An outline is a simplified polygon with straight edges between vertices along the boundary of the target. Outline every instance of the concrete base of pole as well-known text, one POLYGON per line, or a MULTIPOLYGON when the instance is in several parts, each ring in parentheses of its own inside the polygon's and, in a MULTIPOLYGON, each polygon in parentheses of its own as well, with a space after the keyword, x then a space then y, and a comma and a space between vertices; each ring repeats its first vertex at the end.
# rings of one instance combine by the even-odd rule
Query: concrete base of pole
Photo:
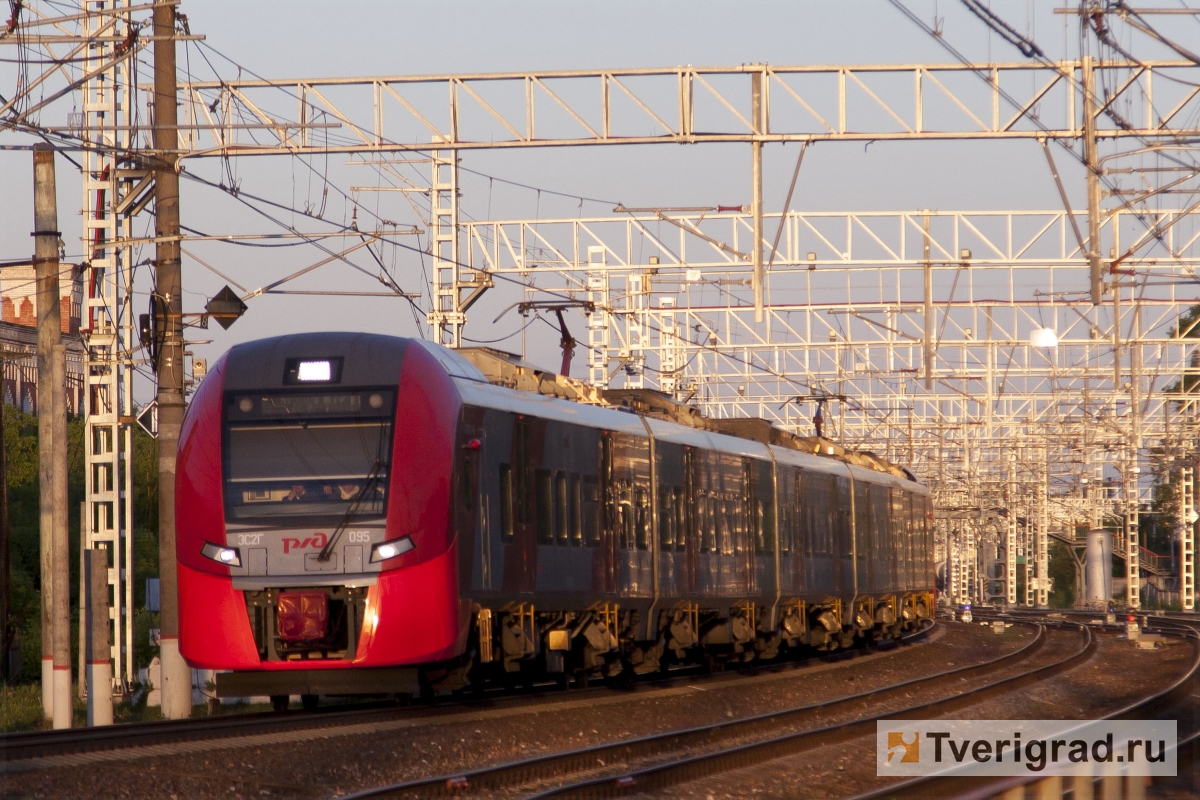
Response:
POLYGON ((41 680, 43 707, 45 720, 49 721, 53 720, 54 699, 53 688, 53 665, 51 656, 43 656, 41 663, 41 680))
POLYGON ((192 702, 191 669, 179 652, 177 637, 161 637, 160 652, 162 676, 162 716, 169 719, 178 719, 190 717, 192 710, 192 702))
POLYGON ((112 669, 111 662, 106 661, 98 663, 89 663, 86 668, 87 676, 87 684, 89 688, 87 705, 89 726, 113 725, 113 707, 111 686, 112 680, 112 669))
POLYGON ((53 700, 54 704, 53 723, 54 729, 65 729, 73 727, 73 719, 72 676, 70 665, 53 668, 53 700))

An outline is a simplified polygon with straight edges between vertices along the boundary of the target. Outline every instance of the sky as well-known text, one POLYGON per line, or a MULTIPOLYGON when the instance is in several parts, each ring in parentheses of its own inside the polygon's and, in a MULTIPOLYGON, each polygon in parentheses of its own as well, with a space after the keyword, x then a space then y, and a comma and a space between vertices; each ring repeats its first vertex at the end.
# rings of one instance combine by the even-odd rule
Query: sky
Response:
MULTIPOLYGON (((443 2, 422 4, 349 0, 339 3, 184 0, 178 8, 207 42, 179 47, 180 72, 210 78, 210 63, 223 78, 254 75, 272 78, 395 75, 691 65, 718 66, 750 63, 831 65, 945 63, 953 60, 943 47, 885 0, 830 2, 443 2)), ((613 201, 630 207, 748 205, 750 192, 749 145, 657 146, 466 152, 462 208, 473 219, 610 216, 613 201)), ((807 153, 791 208, 819 211, 1056 209, 1062 205, 1036 143, 878 143, 820 144, 807 153)), ((397 194, 349 193, 355 182, 370 182, 369 170, 346 168, 344 156, 309 160, 273 158, 189 161, 188 171, 211 182, 236 181, 241 190, 291 208, 319 208, 333 222, 347 223, 359 203, 364 210, 408 224, 421 223, 397 194)), ((290 296, 256 297, 246 315, 229 329, 188 330, 191 351, 211 362, 238 341, 300 330, 345 329, 412 335, 420 328, 407 304, 397 299, 290 296)), ((271 208, 268 216, 216 189, 185 179, 180 209, 184 225, 209 234, 279 232, 281 224, 316 231, 321 225, 294 211, 271 208)), ((201 243, 188 248, 246 288, 260 286, 326 257, 313 247, 267 248, 201 243)), ((905 5, 976 63, 1024 61, 1016 49, 993 34, 958 2, 916 0, 905 5)), ((0 149, 0 261, 27 256, 32 219, 30 153, 0 149)), ((1079 49, 1076 18, 1052 13, 1062 3, 996 0, 991 7, 1053 58, 1076 57, 1079 49)), ((768 211, 780 210, 795 161, 797 144, 765 147, 764 199, 768 211)), ((74 166, 59 157, 60 225, 69 254, 78 257, 80 190, 74 166)), ((496 290, 476 307, 467 333, 480 341, 501 337, 519 326, 512 314, 492 322, 515 295, 496 290)), ((336 262, 288 285, 304 291, 343 289, 377 291, 377 281, 336 262)), ((226 282, 189 257, 184 264, 185 312, 197 312, 226 282)), ((403 288, 418 291, 423 281, 422 258, 411 250, 388 248, 379 254, 403 288)), ((557 335, 544 325, 524 341, 529 358, 550 368, 558 363, 557 335)), ((1083 170, 1063 157, 1058 164, 1074 207, 1083 204, 1083 170)), ((42 124, 62 124, 72 107, 64 100, 43 112, 42 124)), ((1200 31, 1193 19, 1179 16, 1163 24, 1183 36, 1200 31)), ((0 93, 8 97, 16 79, 12 65, 0 62, 0 93)), ((150 278, 142 268, 136 304, 145 306, 150 278)), ((0 130, 0 147, 29 142, 0 130)), ((523 340, 514 337, 496 346, 519 351, 523 340)), ((371 257, 360 251, 355 262, 372 271, 371 257)), ((142 378, 137 393, 147 396, 150 384, 142 378)))

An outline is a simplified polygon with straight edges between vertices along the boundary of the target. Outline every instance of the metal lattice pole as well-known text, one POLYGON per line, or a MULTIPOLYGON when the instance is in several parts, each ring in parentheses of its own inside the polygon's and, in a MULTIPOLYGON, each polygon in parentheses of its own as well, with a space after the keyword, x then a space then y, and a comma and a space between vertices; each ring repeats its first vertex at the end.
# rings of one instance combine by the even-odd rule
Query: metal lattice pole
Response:
POLYGON ((110 3, 84 0, 81 36, 95 40, 87 49, 86 72, 110 64, 84 83, 80 121, 80 137, 92 146, 82 148, 83 238, 86 268, 81 327, 85 348, 84 390, 85 510, 81 523, 83 547, 106 549, 110 560, 109 583, 111 589, 113 693, 122 693, 133 680, 133 503, 131 458, 132 448, 132 371, 128 357, 133 348, 132 250, 125 242, 132 238, 132 220, 150 193, 150 172, 113 154, 130 152, 133 147, 132 112, 137 100, 132 91, 130 61, 113 59, 114 52, 129 30, 129 17, 109 13, 110 3), (107 13, 91 15, 93 8, 107 13))
POLYGON ((1049 587, 1048 566, 1049 510, 1048 485, 1049 476, 1048 461, 1048 451, 1043 451, 1043 458, 1039 471, 1035 543, 1036 587, 1036 607, 1047 608, 1049 587))
POLYGON ((1179 576, 1182 610, 1193 611, 1195 607, 1195 534, 1197 515, 1195 508, 1195 499, 1194 468, 1186 465, 1180 472, 1179 490, 1180 496, 1179 510, 1180 548, 1179 576))
POLYGON ((587 271, 585 277, 588 294, 588 300, 592 305, 592 312, 588 318, 588 353, 589 381, 593 386, 608 387, 608 354, 610 339, 609 273, 604 267, 607 260, 604 246, 589 246, 587 252, 587 271))
POLYGON ((432 280, 433 307, 428 316, 434 342, 458 349, 462 343, 462 331, 466 318, 462 303, 465 274, 460 257, 459 236, 459 184, 458 153, 454 150, 433 150, 430 201, 431 244, 433 261, 432 280))
POLYGON ((1016 480, 1016 454, 1009 454, 1008 506, 1008 513, 1006 539, 1006 604, 1010 607, 1017 605, 1017 541, 1019 534, 1017 515, 1017 496, 1018 486, 1016 480))

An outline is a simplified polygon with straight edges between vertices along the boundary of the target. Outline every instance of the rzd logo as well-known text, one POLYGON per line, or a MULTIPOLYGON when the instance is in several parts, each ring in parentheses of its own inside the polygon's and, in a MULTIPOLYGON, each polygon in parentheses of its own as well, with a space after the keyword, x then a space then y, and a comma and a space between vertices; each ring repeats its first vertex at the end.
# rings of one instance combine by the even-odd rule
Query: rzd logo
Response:
POLYGON ((327 543, 327 537, 325 533, 321 532, 317 532, 313 536, 302 539, 294 537, 285 537, 282 541, 285 554, 289 554, 292 549, 298 550, 305 549, 310 547, 319 549, 323 549, 327 543))
POLYGON ((903 754, 900 759, 900 763, 919 763, 920 759, 919 752, 919 732, 913 732, 911 742, 905 742, 903 732, 888 732, 888 755, 887 762, 891 763, 893 756, 902 750, 903 754))

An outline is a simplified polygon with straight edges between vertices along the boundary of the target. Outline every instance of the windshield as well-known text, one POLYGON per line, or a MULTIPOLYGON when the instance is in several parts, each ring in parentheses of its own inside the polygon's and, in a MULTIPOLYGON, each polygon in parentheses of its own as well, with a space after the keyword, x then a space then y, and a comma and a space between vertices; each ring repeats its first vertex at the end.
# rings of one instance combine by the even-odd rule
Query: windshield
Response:
POLYGON ((281 517, 356 518, 384 516, 388 470, 390 461, 395 392, 384 390, 359 390, 333 393, 228 393, 225 406, 225 506, 227 519, 247 521, 281 517))

